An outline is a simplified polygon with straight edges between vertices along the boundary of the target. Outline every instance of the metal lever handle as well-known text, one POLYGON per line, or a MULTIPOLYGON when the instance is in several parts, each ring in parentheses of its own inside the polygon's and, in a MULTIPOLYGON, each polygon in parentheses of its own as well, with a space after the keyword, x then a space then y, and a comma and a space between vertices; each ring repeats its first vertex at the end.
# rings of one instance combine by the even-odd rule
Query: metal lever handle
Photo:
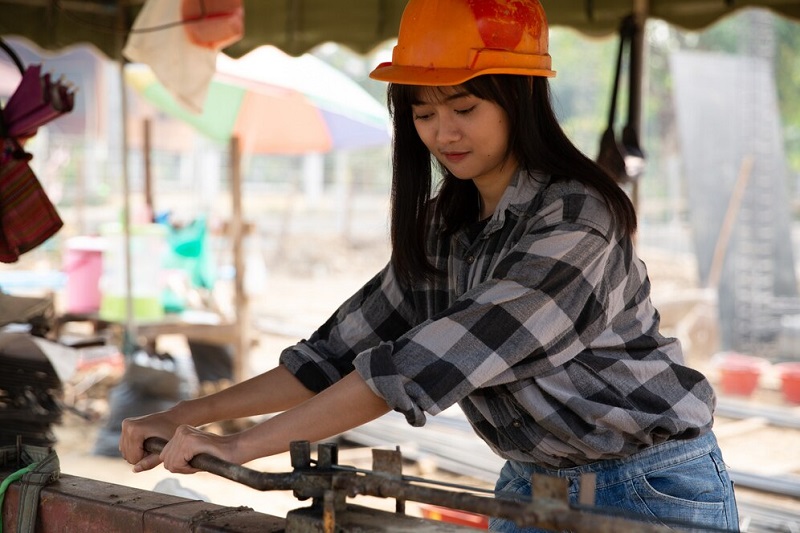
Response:
MULTIPOLYGON (((242 484, 260 491, 275 490, 292 490, 299 479, 299 473, 271 473, 261 472, 236 464, 228 462, 211 455, 203 453, 193 457, 188 463, 193 467, 242 484)), ((151 453, 161 453, 167 443, 165 439, 157 437, 150 437, 144 441, 144 449, 151 453)))

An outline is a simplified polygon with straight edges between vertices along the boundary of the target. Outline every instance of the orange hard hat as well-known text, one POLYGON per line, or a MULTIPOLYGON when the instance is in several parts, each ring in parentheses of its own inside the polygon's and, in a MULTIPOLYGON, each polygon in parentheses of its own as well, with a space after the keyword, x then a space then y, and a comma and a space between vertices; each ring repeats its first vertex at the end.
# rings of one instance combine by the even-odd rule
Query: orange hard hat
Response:
POLYGON ((548 52, 548 26, 544 10, 538 0, 410 0, 405 9, 400 24, 397 45, 393 48, 392 61, 380 64, 369 74, 372 79, 400 84, 423 85, 456 85, 482 74, 513 74, 552 77, 556 74, 551 68, 551 58, 548 52))

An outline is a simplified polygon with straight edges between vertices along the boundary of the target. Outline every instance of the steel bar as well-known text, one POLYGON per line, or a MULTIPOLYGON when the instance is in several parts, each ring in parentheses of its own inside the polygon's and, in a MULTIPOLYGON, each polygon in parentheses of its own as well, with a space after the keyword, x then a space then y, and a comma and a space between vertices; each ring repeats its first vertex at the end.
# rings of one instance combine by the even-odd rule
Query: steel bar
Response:
MULTIPOLYGON (((291 473, 269 473, 256 471, 240 465, 233 464, 207 454, 199 454, 188 463, 195 468, 209 472, 258 490, 293 490, 298 497, 313 498, 322 498, 332 489, 344 493, 349 497, 362 495, 413 501, 509 519, 522 526, 536 526, 558 530, 589 531, 600 533, 609 533, 623 530, 640 533, 665 533, 672 530, 664 526, 640 522, 632 517, 612 516, 570 508, 566 501, 544 498, 528 502, 502 499, 415 485, 380 472, 369 474, 328 470, 310 469, 295 470, 291 473)), ((150 438, 144 442, 144 448, 152 453, 159 453, 167 443, 164 439, 150 438)))
POLYGON ((732 480, 736 485, 778 495, 789 496, 795 498, 800 498, 800 476, 794 475, 766 475, 737 470, 730 470, 729 473, 732 480))
POLYGON ((760 504, 752 502, 740 502, 738 506, 740 515, 740 521, 744 531, 757 531, 767 533, 795 533, 800 532, 800 512, 793 512, 786 508, 760 504))
MULTIPOLYGON (((239 483, 254 489, 262 491, 275 490, 291 490, 300 483, 303 476, 300 471, 288 473, 269 473, 261 472, 225 461, 208 454, 198 454, 188 463, 193 467, 239 483)), ((161 438, 151 437, 144 441, 144 449, 152 453, 161 453, 167 441, 161 438)))
POLYGON ((739 419, 758 417, 766 419, 771 425, 788 428, 800 429, 800 412, 789 408, 781 408, 757 406, 752 405, 741 402, 721 399, 718 403, 715 414, 720 417, 739 419))
POLYGON ((509 519, 521 526, 535 526, 559 531, 568 530, 579 532, 612 533, 623 531, 634 533, 665 533, 673 530, 667 527, 640 522, 630 518, 612 516, 573 510, 565 502, 544 498, 529 502, 524 502, 491 498, 427 487, 418 487, 401 481, 374 476, 364 476, 340 478, 338 474, 334 479, 337 489, 348 491, 348 496, 364 495, 388 498, 398 498, 481 514, 509 519))

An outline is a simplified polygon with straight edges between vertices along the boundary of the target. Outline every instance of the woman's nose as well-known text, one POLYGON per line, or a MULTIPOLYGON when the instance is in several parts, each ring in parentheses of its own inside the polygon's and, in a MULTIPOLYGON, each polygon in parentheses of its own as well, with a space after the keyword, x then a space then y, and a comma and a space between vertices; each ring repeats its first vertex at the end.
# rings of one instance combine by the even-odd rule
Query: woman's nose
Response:
POLYGON ((436 139, 440 143, 450 142, 459 138, 461 134, 458 126, 456 122, 453 118, 449 117, 444 114, 440 114, 438 118, 437 131, 436 139))

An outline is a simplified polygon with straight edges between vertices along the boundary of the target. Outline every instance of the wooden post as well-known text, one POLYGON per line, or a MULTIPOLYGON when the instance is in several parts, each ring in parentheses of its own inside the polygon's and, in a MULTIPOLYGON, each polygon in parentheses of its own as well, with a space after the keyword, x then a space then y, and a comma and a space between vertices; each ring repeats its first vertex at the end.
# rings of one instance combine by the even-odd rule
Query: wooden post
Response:
MULTIPOLYGON (((631 78, 631 90, 629 94, 630 101, 629 106, 631 114, 629 120, 635 131, 637 139, 641 139, 642 123, 642 107, 644 84, 644 62, 645 28, 647 19, 649 15, 649 0, 634 0, 634 19, 635 29, 631 44, 631 61, 630 70, 628 74, 631 78)), ((640 189, 639 178, 632 183, 631 198, 637 214, 641 211, 640 200, 640 189)))
POLYGON ((230 173, 232 204, 231 232, 233 260, 235 272, 234 281, 234 314, 233 318, 236 334, 233 368, 234 382, 239 383, 245 379, 245 370, 249 347, 249 326, 250 322, 248 298, 245 292, 244 282, 245 276, 245 261, 243 255, 243 244, 244 230, 242 218, 241 164, 241 154, 239 140, 236 136, 231 138, 229 154, 230 160, 230 173))
POLYGON ((135 319, 133 301, 133 260, 131 252, 131 204, 130 200, 131 190, 130 185, 128 147, 128 134, 127 130, 128 122, 127 88, 124 75, 125 61, 120 59, 118 68, 120 91, 122 134, 121 167, 123 186, 123 198, 122 219, 123 247, 125 271, 125 337, 123 343, 123 353, 130 356, 135 349, 136 338, 135 329, 135 319))
POLYGON ((148 117, 143 120, 143 148, 144 170, 144 192, 147 214, 149 218, 148 222, 155 222, 155 215, 153 193, 152 162, 151 153, 152 147, 151 128, 151 121, 148 117))
POLYGON ((730 197, 715 245, 706 286, 713 289, 718 289, 727 252, 733 232, 752 173, 755 158, 751 155, 746 155, 741 163, 739 173, 730 197))

